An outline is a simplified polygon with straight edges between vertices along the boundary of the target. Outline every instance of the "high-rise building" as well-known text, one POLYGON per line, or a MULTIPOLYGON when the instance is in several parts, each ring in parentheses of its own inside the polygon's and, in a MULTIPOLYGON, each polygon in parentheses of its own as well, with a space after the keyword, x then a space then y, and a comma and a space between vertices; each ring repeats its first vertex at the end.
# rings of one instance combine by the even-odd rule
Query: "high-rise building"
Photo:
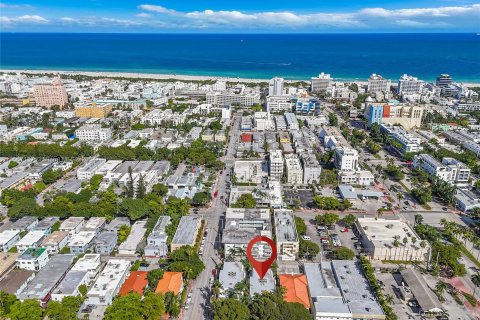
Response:
POLYGON ((312 77, 311 80, 311 90, 312 92, 316 92, 325 91, 331 88, 332 84, 332 79, 330 74, 326 74, 322 72, 323 73, 320 73, 318 77, 312 77))
POLYGON ((282 78, 274 77, 276 78, 272 78, 269 82, 269 90, 268 92, 269 96, 279 96, 283 95, 284 87, 284 79, 282 78))
POLYGON ((390 84, 391 84, 390 80, 386 79, 384 79, 381 75, 373 74, 369 77, 368 84, 368 92, 389 92, 390 90, 390 84))
POLYGON ((65 106, 68 102, 68 96, 66 91, 62 84, 60 77, 53 78, 52 84, 38 84, 34 86, 34 95, 37 106, 43 106, 49 108, 53 106, 58 106, 61 108, 65 106))
POLYGON ((436 84, 437 86, 442 88, 447 87, 453 83, 453 80, 451 76, 447 74, 440 74, 436 79, 436 84))
POLYGON ((400 77, 398 84, 398 88, 397 90, 398 94, 405 95, 419 94, 421 91, 424 82, 415 77, 405 74, 400 77))

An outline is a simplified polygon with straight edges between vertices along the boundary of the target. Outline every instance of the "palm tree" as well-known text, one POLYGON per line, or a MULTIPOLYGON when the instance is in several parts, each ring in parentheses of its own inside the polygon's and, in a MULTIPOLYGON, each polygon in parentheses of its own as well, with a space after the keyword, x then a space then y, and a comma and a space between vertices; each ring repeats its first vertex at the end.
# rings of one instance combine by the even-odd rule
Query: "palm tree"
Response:
POLYGON ((215 279, 212 285, 212 291, 216 297, 218 297, 221 289, 222 287, 222 286, 221 282, 217 279, 215 279))
POLYGON ((473 294, 474 298, 475 296, 475 292, 477 287, 480 286, 480 273, 477 272, 477 273, 471 276, 471 280, 472 282, 475 286, 473 294))
POLYGON ((420 214, 416 214, 415 217, 415 226, 418 225, 422 224, 424 220, 424 217, 420 214))
POLYGON ((447 284, 446 283, 442 281, 438 281, 436 284, 435 288, 435 292, 441 300, 444 300, 444 296, 443 298, 444 293, 447 288, 447 284))
POLYGON ((423 248, 425 248, 427 244, 428 243, 424 240, 423 239, 420 243, 420 247, 423 248))
POLYGON ((392 295, 390 294, 386 294, 384 297, 385 302, 390 305, 392 305, 394 303, 394 299, 392 295))

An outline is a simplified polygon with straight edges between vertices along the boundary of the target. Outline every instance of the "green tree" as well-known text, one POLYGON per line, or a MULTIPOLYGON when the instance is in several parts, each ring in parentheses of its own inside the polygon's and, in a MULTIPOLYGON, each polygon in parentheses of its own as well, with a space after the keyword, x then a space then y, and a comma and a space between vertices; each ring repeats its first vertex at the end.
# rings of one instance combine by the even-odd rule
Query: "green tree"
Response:
POLYGON ((222 129, 222 125, 219 120, 217 120, 210 123, 210 128, 212 131, 217 132, 217 131, 222 129))
POLYGON ((330 113, 328 117, 329 118, 329 122, 330 126, 338 126, 338 120, 337 116, 334 113, 330 113))
POLYGON ((64 173, 60 170, 46 170, 42 175, 42 181, 46 184, 48 185, 53 183, 57 181, 63 174, 64 173))
POLYGON ((142 304, 141 297, 138 293, 130 293, 124 296, 117 296, 113 301, 112 305, 106 308, 104 319, 107 320, 117 320, 126 319, 135 320, 139 320, 143 319, 143 308, 142 304))
POLYGON ((431 201, 432 201, 432 194, 430 189, 420 188, 416 188, 411 190, 411 195, 421 204, 425 204, 431 201))
POLYGON ((18 162, 17 162, 13 160, 9 162, 8 167, 10 169, 12 169, 16 167, 17 165, 18 167, 18 162))
POLYGON ((126 189, 126 196, 129 198, 133 198, 135 194, 134 189, 133 172, 131 166, 129 166, 128 169, 128 179, 126 189))
POLYGON ((210 193, 204 192, 206 191, 196 192, 192 200, 193 204, 199 205, 203 205, 207 204, 211 200, 211 196, 210 193))
POLYGON ((145 296, 142 301, 142 312, 144 320, 155 320, 160 319, 165 312, 165 307, 164 300, 162 296, 154 293, 155 292, 147 292, 145 296))
POLYGON ((155 290, 159 281, 159 280, 163 278, 164 271, 161 269, 154 269, 150 271, 147 273, 148 286, 151 290, 155 290))
POLYGON ((305 235, 306 233, 307 228, 304 220, 300 217, 295 217, 295 223, 298 235, 305 235))
POLYGON ((120 244, 125 241, 129 234, 130 234, 131 228, 130 226, 126 225, 122 225, 119 230, 118 233, 118 237, 117 241, 119 245, 120 244))
POLYGON ((143 218, 147 216, 149 209, 148 204, 142 199, 140 199, 124 198, 120 206, 120 211, 123 215, 127 216, 133 221, 135 221, 143 218))
POLYGON ((349 214, 343 218, 342 221, 343 221, 345 225, 350 227, 350 226, 354 225, 354 224, 356 220, 356 216, 352 214, 349 214))
POLYGON ((238 320, 250 320, 250 312, 248 306, 238 300, 231 298, 223 299, 214 300, 212 304, 213 312, 213 320, 231 320, 233 319, 238 320))
POLYGON ((22 302, 17 300, 10 308, 10 312, 7 317, 13 320, 40 320, 42 317, 42 309, 38 301, 31 299, 27 299, 22 302))
POLYGON ((355 255, 354 251, 348 248, 344 247, 339 247, 341 248, 337 248, 333 251, 333 255, 334 259, 343 260, 350 260, 354 258, 355 256, 355 255))
POLYGON ((21 198, 12 205, 8 210, 8 216, 13 219, 18 219, 25 216, 37 216, 40 211, 40 208, 34 199, 30 198, 21 198))
POLYGON ((327 226, 325 225, 330 225, 334 224, 338 222, 340 218, 339 217, 337 214, 330 213, 326 213, 324 214, 320 214, 315 217, 316 222, 317 224, 327 226))
POLYGON ((323 169, 320 175, 320 180, 319 182, 321 186, 334 185, 338 184, 337 183, 337 176, 335 172, 331 170, 327 169, 324 170, 323 169))
POLYGON ((140 174, 139 177, 137 190, 136 195, 137 198, 142 198, 145 196, 146 192, 146 188, 144 178, 142 174, 140 174))
POLYGON ((182 247, 170 253, 168 263, 167 270, 172 271, 183 272, 187 272, 186 277, 189 279, 193 279, 197 278, 200 273, 205 269, 205 265, 196 252, 191 246, 182 246, 182 247))
POLYGON ((97 175, 93 175, 90 180, 90 189, 95 191, 98 190, 98 189, 100 185, 103 180, 103 176, 99 174, 95 174, 97 175))
POLYGON ((160 196, 161 197, 165 196, 168 192, 168 188, 166 185, 159 183, 155 184, 154 184, 152 188, 152 192, 160 196))
POLYGON ((231 207, 236 208, 255 208, 257 203, 252 194, 248 193, 250 194, 242 194, 237 200, 231 207))
POLYGON ((311 315, 309 311, 305 307, 305 306, 299 303, 285 302, 287 303, 282 304, 281 307, 281 320, 307 320, 311 319, 311 315))
POLYGON ((300 239, 299 248, 299 253, 298 253, 300 258, 311 259, 317 255, 320 251, 320 249, 318 245, 312 241, 300 239))
POLYGON ((0 291, 0 318, 5 317, 6 317, 6 315, 10 313, 10 310, 12 306, 17 300, 15 295, 14 294, 10 294, 3 291, 0 291))
POLYGON ((478 286, 479 288, 480 284, 480 273, 477 272, 477 273, 471 276, 471 280, 475 287, 474 290, 473 295, 475 298, 475 293, 478 286))

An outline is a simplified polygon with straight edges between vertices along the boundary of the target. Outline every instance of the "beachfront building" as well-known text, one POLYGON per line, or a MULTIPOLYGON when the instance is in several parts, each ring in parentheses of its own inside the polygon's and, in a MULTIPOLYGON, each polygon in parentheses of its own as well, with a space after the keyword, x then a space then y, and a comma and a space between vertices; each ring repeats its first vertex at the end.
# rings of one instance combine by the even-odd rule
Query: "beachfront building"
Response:
POLYGON ((46 83, 42 84, 33 85, 35 102, 37 106, 41 106, 49 108, 56 106, 63 108, 68 102, 68 96, 66 90, 63 86, 60 77, 55 77, 51 84, 46 83))

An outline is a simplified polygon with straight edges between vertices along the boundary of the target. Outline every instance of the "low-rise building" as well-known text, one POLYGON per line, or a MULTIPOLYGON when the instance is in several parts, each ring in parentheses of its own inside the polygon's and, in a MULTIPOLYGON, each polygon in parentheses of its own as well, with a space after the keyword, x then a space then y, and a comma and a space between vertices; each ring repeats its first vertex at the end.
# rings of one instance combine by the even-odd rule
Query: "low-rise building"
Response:
POLYGON ((46 248, 29 248, 22 253, 17 259, 17 264, 20 269, 35 271, 39 271, 41 269, 46 265, 49 260, 49 257, 46 248))
POLYGON ((83 217, 70 217, 65 220, 62 223, 59 229, 59 231, 66 231, 70 233, 72 235, 78 233, 83 227, 85 223, 85 221, 83 217))
POLYGON ((118 236, 117 232, 111 231, 106 231, 101 232, 95 239, 94 241, 95 251, 97 254, 108 255, 112 253, 115 249, 117 244, 118 236))
POLYGON ((147 277, 148 273, 147 271, 132 271, 129 276, 123 284, 119 292, 119 296, 124 296, 131 292, 133 292, 137 293, 141 296, 143 296, 144 290, 147 286, 148 285, 148 281, 147 277))
POLYGON ((171 251, 178 249, 183 246, 189 246, 194 247, 196 239, 201 227, 201 218, 197 216, 183 216, 180 221, 174 236, 171 243, 171 251))
POLYGON ((12 224, 9 229, 12 230, 20 232, 27 232, 32 230, 38 223, 38 218, 30 216, 26 216, 21 218, 13 223, 12 224))
POLYGON ((89 272, 88 273, 88 278, 89 276, 88 284, 92 283, 96 278, 101 269, 102 263, 100 254, 86 254, 76 262, 72 268, 72 270, 85 271, 89 272))
POLYGON ((280 285, 285 288, 284 301, 289 302, 299 303, 303 305, 306 309, 310 309, 310 301, 308 289, 308 284, 306 276, 302 274, 280 274, 279 277, 280 285))
POLYGON ((90 231, 95 232, 96 236, 102 230, 103 230, 106 224, 106 219, 103 217, 91 217, 84 225, 82 229, 85 231, 90 231))
POLYGON ((318 183, 320 182, 320 177, 322 168, 321 167, 316 157, 313 153, 306 153, 302 154, 301 159, 303 170, 303 184, 307 185, 308 184, 312 184, 314 181, 318 183))
POLYGON ((234 169, 234 173, 236 178, 238 182, 245 183, 261 183, 263 178, 268 177, 268 165, 266 161, 262 160, 240 160, 235 162, 234 169))
POLYGON ((20 254, 21 253, 25 252, 28 248, 38 248, 45 237, 45 234, 41 231, 30 231, 21 239, 16 243, 17 250, 20 254))
POLYGON ((11 230, 4 230, 4 231, 0 233, 0 251, 5 252, 9 251, 12 247, 14 247, 16 243, 20 240, 20 233, 19 231, 11 230))
POLYGON ((369 171, 368 170, 364 170, 352 171, 347 170, 345 171, 339 171, 338 175, 338 179, 340 183, 345 184, 353 184, 365 186, 371 185, 374 183, 375 179, 374 175, 369 171))
POLYGON ((299 185, 303 184, 303 172, 299 157, 293 154, 288 154, 286 155, 285 156, 285 163, 287 183, 290 184, 295 185, 299 185))
POLYGON ((159 281, 156 288, 155 293, 164 295, 168 292, 172 292, 177 297, 184 289, 183 274, 182 272, 172 272, 166 271, 168 272, 164 272, 163 277, 159 281))
POLYGON ((73 262, 75 256, 70 254, 61 254, 59 255, 52 256, 46 266, 42 268, 33 280, 29 282, 25 288, 17 297, 20 300, 33 299, 39 301, 42 307, 45 307, 47 303, 51 298, 51 294, 54 289, 64 277, 73 262))
POLYGON ((1 291, 18 296, 25 288, 30 281, 35 277, 35 271, 17 269, 13 269, 0 278, 0 291, 1 291))
POLYGON ((429 262, 431 253, 431 248, 427 241, 418 241, 420 238, 408 224, 398 219, 383 219, 362 217, 364 218, 358 218, 356 222, 360 237, 368 256, 374 260, 405 261, 412 261, 429 262))
POLYGON ((66 231, 54 231, 53 233, 49 235, 44 239, 40 245, 42 247, 46 249, 48 254, 51 255, 58 254, 67 244, 70 238, 70 233, 66 231))
POLYGON ((122 226, 126 226, 130 227, 130 221, 128 217, 116 217, 106 226, 105 230, 110 231, 118 232, 122 226))
POLYGON ((147 220, 139 220, 134 223, 131 229, 130 233, 125 241, 119 245, 118 249, 119 255, 136 255, 137 253, 138 246, 144 237, 146 231, 146 227, 147 220))
POLYGON ((277 252, 277 258, 281 261, 295 261, 299 250, 299 240, 296 228, 295 219, 294 215, 292 210, 282 209, 275 209, 274 212, 274 220, 276 240, 277 252))
POLYGON ((166 232, 166 228, 171 222, 171 218, 168 216, 160 216, 157 222, 149 236, 147 238, 147 245, 145 249, 145 257, 154 257, 158 258, 161 257, 165 257, 168 253, 168 248, 167 241, 168 237, 166 232))
POLYGON ((89 231, 81 231, 78 233, 73 235, 70 239, 68 243, 68 247, 70 248, 70 253, 77 255, 77 254, 81 254, 86 253, 87 250, 93 245, 93 241, 95 237, 95 232, 89 231))
POLYGON ((128 275, 131 263, 129 260, 117 259, 110 259, 103 270, 95 281, 93 285, 87 293, 87 304, 90 304, 98 306, 107 306, 111 304, 114 298, 118 293, 128 275))
POLYGON ((226 261, 228 262, 224 262, 223 267, 219 274, 219 280, 221 284, 221 288, 219 296, 222 298, 228 297, 229 293, 234 291, 236 285, 244 280, 246 275, 243 264, 240 262, 230 262, 226 261))
POLYGON ((53 226, 59 221, 59 218, 57 217, 45 217, 45 218, 38 222, 38 224, 32 229, 38 231, 42 231, 47 235, 51 234, 53 226))
POLYGON ((75 135, 80 141, 87 142, 100 142, 110 140, 112 137, 112 130, 109 128, 104 128, 100 126, 102 125, 96 124, 86 124, 79 128, 75 131, 75 135))
POLYGON ((249 278, 250 288, 250 297, 252 297, 256 294, 261 294, 264 292, 269 292, 273 293, 275 290, 275 279, 273 273, 271 269, 270 268, 262 279, 261 280, 256 271, 252 271, 250 274, 250 280, 249 278))
POLYGON ((68 297, 76 296, 80 295, 80 289, 79 291, 80 286, 84 285, 88 285, 89 279, 88 271, 86 270, 71 269, 52 293, 52 300, 61 302, 63 298, 68 297))
POLYGON ((428 154, 415 155, 413 163, 414 168, 422 170, 426 172, 429 176, 436 177, 446 182, 455 183, 461 183, 463 184, 468 183, 470 176, 471 171, 466 165, 459 161, 455 159, 451 158, 443 158, 441 162, 437 160, 432 156, 428 154))
POLYGON ((16 263, 16 259, 19 257, 19 253, 0 252, 0 279, 8 272, 15 267, 16 263))

